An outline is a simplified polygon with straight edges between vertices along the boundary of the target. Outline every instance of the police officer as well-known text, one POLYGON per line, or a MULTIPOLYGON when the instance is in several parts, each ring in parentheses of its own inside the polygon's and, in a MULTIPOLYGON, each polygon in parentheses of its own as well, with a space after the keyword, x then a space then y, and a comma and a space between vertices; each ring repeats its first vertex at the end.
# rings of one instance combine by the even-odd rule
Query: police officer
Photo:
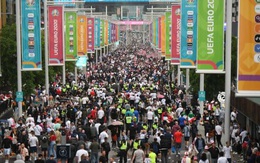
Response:
POLYGON ((127 152, 130 146, 125 139, 121 139, 123 140, 119 143, 120 154, 119 152, 120 158, 120 163, 123 163, 123 159, 124 159, 124 163, 127 163, 127 152))

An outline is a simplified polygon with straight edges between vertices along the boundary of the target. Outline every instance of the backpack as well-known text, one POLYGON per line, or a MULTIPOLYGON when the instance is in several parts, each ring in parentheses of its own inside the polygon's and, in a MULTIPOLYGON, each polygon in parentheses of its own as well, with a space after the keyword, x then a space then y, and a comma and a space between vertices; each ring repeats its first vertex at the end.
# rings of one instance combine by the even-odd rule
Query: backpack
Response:
POLYGON ((42 142, 45 143, 48 141, 47 135, 46 137, 45 134, 42 138, 42 142))

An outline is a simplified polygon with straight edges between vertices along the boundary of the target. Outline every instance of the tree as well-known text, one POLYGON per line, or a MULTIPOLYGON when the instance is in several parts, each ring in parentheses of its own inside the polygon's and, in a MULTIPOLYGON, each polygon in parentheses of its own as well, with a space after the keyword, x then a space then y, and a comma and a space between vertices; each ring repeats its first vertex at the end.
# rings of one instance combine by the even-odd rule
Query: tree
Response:
MULTIPOLYGON (((0 77, 0 90, 6 92, 12 90, 10 91, 16 92, 17 88, 17 52, 16 29, 16 25, 17 24, 13 23, 12 24, 8 24, 3 27, 0 32, 0 56, 2 60, 1 64, 2 70, 2 77, 0 77)), ((29 96, 32 93, 34 93, 34 89, 39 85, 45 85, 45 63, 44 48, 45 44, 44 39, 44 32, 41 33, 42 60, 42 71, 22 71, 22 82, 23 86, 22 90, 23 90, 25 96, 29 96)), ((50 82, 54 81, 54 78, 56 73, 61 74, 62 72, 62 67, 60 66, 50 66, 49 69, 49 80, 50 82)), ((66 67, 67 71, 73 72, 74 68, 75 62, 66 62, 66 67)))

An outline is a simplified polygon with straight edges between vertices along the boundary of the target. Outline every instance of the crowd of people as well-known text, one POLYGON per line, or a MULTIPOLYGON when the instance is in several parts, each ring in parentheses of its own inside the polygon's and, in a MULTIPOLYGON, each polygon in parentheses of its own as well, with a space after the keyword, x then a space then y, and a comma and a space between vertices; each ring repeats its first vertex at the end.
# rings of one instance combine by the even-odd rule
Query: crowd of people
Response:
POLYGON ((51 85, 50 94, 46 94, 45 88, 40 86, 36 88, 35 94, 28 99, 27 105, 24 109, 23 116, 16 119, 12 117, 8 119, 8 128, 3 127, 1 132, 2 138, 1 143, 6 163, 14 153, 18 159, 14 162, 54 163, 57 161, 57 145, 62 143, 63 139, 70 144, 71 154, 67 159, 67 163, 113 163, 117 162, 124 163, 130 162, 135 163, 155 163, 159 162, 166 163, 181 161, 181 163, 231 163, 234 152, 242 156, 240 161, 251 163, 260 163, 259 142, 252 138, 245 128, 240 127, 236 119, 237 113, 235 109, 231 112, 231 141, 222 144, 223 127, 229 127, 224 125, 224 110, 217 101, 206 102, 202 116, 196 100, 192 103, 187 103, 186 88, 177 87, 176 79, 172 79, 166 63, 163 59, 153 56, 154 52, 148 43, 144 45, 124 46, 102 57, 102 62, 95 63, 92 68, 88 68, 86 74, 80 74, 77 78, 77 82, 68 76, 66 85, 61 84, 59 75, 51 85), (170 158, 173 152, 176 160, 170 158))

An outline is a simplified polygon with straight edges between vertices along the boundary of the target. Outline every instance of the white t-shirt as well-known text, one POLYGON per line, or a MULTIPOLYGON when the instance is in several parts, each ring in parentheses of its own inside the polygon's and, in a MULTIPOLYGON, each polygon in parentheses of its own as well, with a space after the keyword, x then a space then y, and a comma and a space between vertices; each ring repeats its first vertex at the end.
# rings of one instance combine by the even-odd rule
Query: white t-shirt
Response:
POLYGON ((154 113, 152 111, 148 111, 147 114, 147 119, 149 120, 153 120, 154 113))
POLYGON ((33 136, 29 137, 29 143, 30 147, 36 147, 38 143, 38 138, 36 136, 33 136))
POLYGON ((234 121, 236 119, 237 115, 236 113, 232 111, 230 117, 231 115, 231 121, 234 121))
POLYGON ((217 135, 221 135, 222 133, 222 127, 220 125, 216 125, 215 128, 215 132, 216 130, 217 135))
POLYGON ((224 157, 229 158, 231 158, 231 154, 232 150, 231 146, 227 147, 228 146, 224 146, 222 150, 224 153, 224 157))
POLYGON ((78 159, 78 163, 81 161, 81 157, 83 154, 87 156, 88 156, 88 151, 84 149, 79 149, 76 153, 76 155, 78 159))
POLYGON ((226 157, 219 157, 217 161, 217 163, 228 163, 228 161, 226 157))
POLYGON ((98 112, 98 119, 102 119, 104 116, 104 111, 100 109, 98 112))
POLYGON ((42 131, 43 131, 42 127, 40 125, 36 125, 34 128, 34 131, 36 136, 40 136, 42 131))
POLYGON ((108 137, 108 135, 106 131, 102 131, 99 136, 100 141, 101 145, 104 141, 105 143, 105 137, 109 138, 108 137))

